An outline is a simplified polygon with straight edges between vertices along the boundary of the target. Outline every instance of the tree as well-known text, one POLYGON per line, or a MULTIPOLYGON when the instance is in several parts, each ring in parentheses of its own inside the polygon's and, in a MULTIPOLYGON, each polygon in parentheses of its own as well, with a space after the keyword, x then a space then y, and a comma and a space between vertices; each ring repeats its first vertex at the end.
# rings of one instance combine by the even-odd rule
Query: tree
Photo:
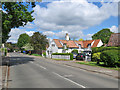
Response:
POLYGON ((101 39, 104 44, 107 44, 111 35, 113 32, 109 31, 111 30, 109 29, 105 28, 107 29, 103 29, 93 35, 92 37, 93 41, 95 39, 101 39))
POLYGON ((21 2, 2 2, 2 10, 3 8, 2 15, 2 43, 5 43, 8 39, 10 36, 9 37, 9 32, 10 32, 12 28, 18 28, 20 26, 24 26, 28 23, 26 22, 32 22, 34 19, 32 15, 31 14, 35 11, 31 10, 33 11, 28 11, 28 6, 35 7, 35 3, 33 2, 23 2, 25 3, 21 2))
POLYGON ((77 41, 83 41, 83 39, 81 38, 77 41))
POLYGON ((30 42, 34 49, 35 50, 46 50, 46 45, 48 44, 48 40, 46 39, 46 35, 42 35, 41 33, 37 32, 35 32, 31 37, 30 42))
POLYGON ((24 34, 21 34, 18 39, 17 46, 20 48, 24 46, 26 44, 30 42, 30 38, 29 35, 28 36, 25 32, 24 34))

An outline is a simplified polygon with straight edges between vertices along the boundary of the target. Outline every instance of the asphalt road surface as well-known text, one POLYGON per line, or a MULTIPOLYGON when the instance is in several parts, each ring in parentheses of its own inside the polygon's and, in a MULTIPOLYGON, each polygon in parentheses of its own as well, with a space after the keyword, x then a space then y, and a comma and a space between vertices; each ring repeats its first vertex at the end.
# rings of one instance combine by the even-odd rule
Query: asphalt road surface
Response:
POLYGON ((23 55, 18 53, 10 53, 10 71, 8 83, 8 88, 118 88, 118 80, 115 78, 101 74, 90 72, 77 68, 72 67, 63 65, 61 64, 57 64, 53 62, 51 62, 43 58, 31 57, 27 55, 23 55))

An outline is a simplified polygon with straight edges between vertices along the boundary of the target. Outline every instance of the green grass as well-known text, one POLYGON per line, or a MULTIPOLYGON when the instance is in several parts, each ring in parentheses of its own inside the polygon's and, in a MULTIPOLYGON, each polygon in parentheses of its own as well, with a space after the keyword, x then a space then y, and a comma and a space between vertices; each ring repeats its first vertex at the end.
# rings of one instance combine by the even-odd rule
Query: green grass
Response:
POLYGON ((116 67, 105 67, 103 62, 100 62, 99 66, 97 63, 98 62, 91 62, 93 61, 89 62, 81 61, 82 62, 77 62, 75 63, 82 64, 92 66, 94 66, 104 68, 115 70, 118 70, 116 71, 120 70, 120 67, 114 68, 116 67))
POLYGON ((40 56, 42 55, 36 54, 32 54, 31 55, 36 56, 40 56))

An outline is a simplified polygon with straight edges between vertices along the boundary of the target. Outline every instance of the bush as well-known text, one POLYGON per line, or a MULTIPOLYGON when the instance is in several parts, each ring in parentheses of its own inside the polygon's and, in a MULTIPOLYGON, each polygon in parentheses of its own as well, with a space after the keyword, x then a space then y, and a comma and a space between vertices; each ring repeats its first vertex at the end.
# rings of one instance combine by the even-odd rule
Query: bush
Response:
POLYGON ((96 47, 92 48, 92 53, 103 52, 101 51, 110 50, 120 50, 120 47, 96 47))
POLYGON ((7 48, 3 49, 5 50, 4 54, 5 52, 5 56, 7 56, 7 51, 8 53, 7 48))
POLYGON ((44 56, 46 57, 46 52, 44 52, 43 55, 44 56))
POLYGON ((71 51, 73 52, 71 53, 74 53, 78 54, 78 50, 76 49, 75 49, 71 51))
POLYGON ((97 52, 97 53, 92 54, 92 61, 96 61, 100 60, 100 56, 101 52, 97 52))
POLYGON ((52 55, 70 55, 70 60, 73 60, 73 54, 71 53, 52 53, 52 55))
POLYGON ((104 63, 106 66, 118 66, 120 61, 119 58, 120 60, 120 53, 118 53, 118 50, 105 50, 107 51, 103 51, 100 56, 100 58, 104 63))

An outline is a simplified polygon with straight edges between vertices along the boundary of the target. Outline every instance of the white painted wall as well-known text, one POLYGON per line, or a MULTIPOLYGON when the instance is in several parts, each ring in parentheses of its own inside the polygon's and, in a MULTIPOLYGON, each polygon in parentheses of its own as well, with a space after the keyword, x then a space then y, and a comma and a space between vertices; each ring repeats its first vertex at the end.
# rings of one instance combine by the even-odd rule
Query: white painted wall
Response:
POLYGON ((100 40, 97 46, 97 47, 101 47, 103 44, 104 43, 100 40))
POLYGON ((54 53, 58 52, 58 48, 54 41, 51 41, 50 45, 49 46, 46 51, 46 57, 47 57, 51 58, 51 54, 54 53), (53 47, 52 44, 56 45, 53 47), (49 50, 49 55, 48 53, 49 50))

